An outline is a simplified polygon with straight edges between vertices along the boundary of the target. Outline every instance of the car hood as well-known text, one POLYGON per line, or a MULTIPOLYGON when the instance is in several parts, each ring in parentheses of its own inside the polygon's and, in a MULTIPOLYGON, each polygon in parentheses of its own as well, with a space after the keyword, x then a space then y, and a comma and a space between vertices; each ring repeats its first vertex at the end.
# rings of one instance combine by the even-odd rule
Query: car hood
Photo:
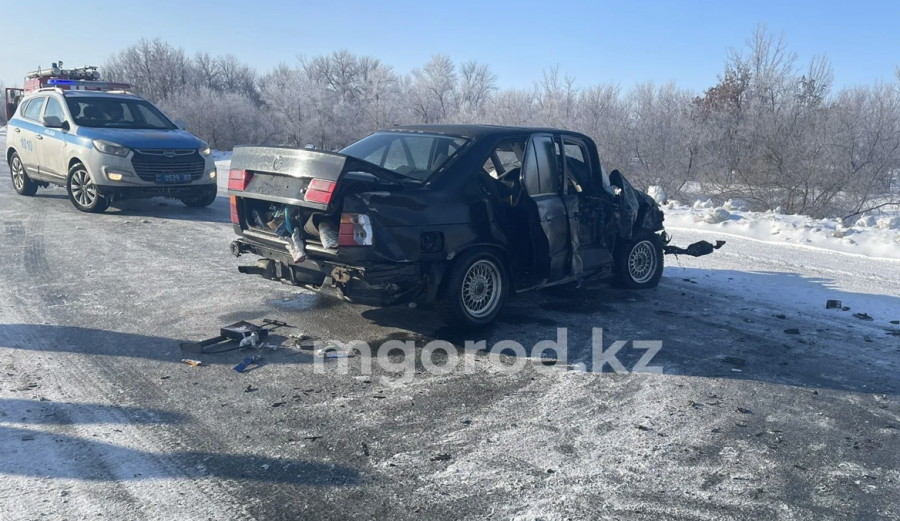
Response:
POLYGON ((182 149, 199 148, 201 140, 184 130, 125 129, 99 128, 90 128, 80 127, 77 135, 90 139, 101 139, 117 143, 130 148, 141 149, 182 149))

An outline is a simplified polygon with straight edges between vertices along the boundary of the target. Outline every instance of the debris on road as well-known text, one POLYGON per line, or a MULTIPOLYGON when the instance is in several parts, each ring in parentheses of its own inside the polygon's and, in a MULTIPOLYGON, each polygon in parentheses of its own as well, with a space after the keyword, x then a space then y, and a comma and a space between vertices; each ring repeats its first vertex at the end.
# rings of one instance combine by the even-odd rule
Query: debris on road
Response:
POLYGON ((201 366, 202 362, 198 360, 190 359, 182 359, 181 361, 186 364, 193 366, 201 366))
POLYGON ((891 320, 890 323, 896 325, 900 325, 900 320, 891 320))
POLYGON ((251 386, 253 385, 249 385, 245 388, 244 392, 247 393, 249 393, 257 391, 259 389, 256 387, 251 386))
POLYGON ((742 367, 746 365, 746 360, 739 358, 731 356, 726 356, 723 360, 723 362, 734 365, 742 367))
POLYGON ((234 367, 234 370, 239 373, 243 373, 249 366, 255 364, 258 366, 261 359, 261 356, 252 356, 246 358, 239 364, 234 367))
POLYGON ((664 246, 663 250, 665 254, 686 255, 696 257, 705 256, 722 247, 726 242, 722 240, 717 240, 715 245, 707 241, 700 241, 692 244, 685 248, 669 245, 664 246))
POLYGON ((786 315, 782 314, 775 314, 777 315, 773 315, 773 317, 779 319, 784 320, 786 319, 786 315))
POLYGON ((875 319, 866 313, 856 313, 852 316, 861 320, 868 321, 872 321, 875 319))
POLYGON ((790 329, 785 329, 784 332, 785 334, 794 335, 798 335, 800 334, 800 330, 796 328, 788 328, 790 329))
POLYGON ((327 347, 320 349, 316 351, 316 355, 321 357, 337 359, 338 358, 350 358, 356 356, 356 353, 347 351, 340 351, 337 347, 333 346, 327 346, 327 347))
POLYGON ((743 414, 752 414, 752 411, 748 409, 741 407, 737 407, 737 411, 743 414))
POLYGON ((839 300, 827 300, 826 305, 826 309, 840 309, 843 307, 841 301, 839 300))
POLYGON ((183 351, 191 353, 216 354, 248 347, 257 348, 261 347, 262 339, 267 338, 270 332, 283 327, 293 327, 283 322, 270 319, 263 319, 264 327, 245 321, 241 321, 221 328, 218 336, 197 342, 189 342, 181 343, 180 347, 183 351), (239 345, 210 351, 205 349, 229 341, 238 341, 239 345))
POLYGON ((452 459, 452 455, 445 453, 441 453, 431 458, 430 457, 430 461, 448 461, 452 459))
POLYGON ((257 331, 253 331, 248 334, 240 341, 239 346, 240 348, 249 347, 258 347, 260 343, 260 336, 257 331))

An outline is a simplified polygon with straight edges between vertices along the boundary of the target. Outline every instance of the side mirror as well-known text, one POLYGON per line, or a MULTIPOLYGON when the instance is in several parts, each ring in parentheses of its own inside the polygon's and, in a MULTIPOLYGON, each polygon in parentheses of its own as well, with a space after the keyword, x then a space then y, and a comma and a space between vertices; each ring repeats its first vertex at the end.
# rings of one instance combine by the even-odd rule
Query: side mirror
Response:
POLYGON ((58 116, 54 116, 45 116, 43 119, 43 126, 48 128, 61 129, 63 128, 63 123, 58 116))
POLYGON ((180 118, 174 121, 174 123, 178 129, 183 130, 185 130, 187 126, 187 122, 184 119, 180 118))

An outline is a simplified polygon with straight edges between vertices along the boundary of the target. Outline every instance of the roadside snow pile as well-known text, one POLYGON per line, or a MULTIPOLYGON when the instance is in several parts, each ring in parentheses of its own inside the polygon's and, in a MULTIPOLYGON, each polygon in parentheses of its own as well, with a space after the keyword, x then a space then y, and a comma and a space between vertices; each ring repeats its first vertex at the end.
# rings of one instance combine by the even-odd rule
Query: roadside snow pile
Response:
POLYGON ((770 243, 792 244, 810 248, 816 248, 875 257, 900 259, 900 215, 886 216, 864 216, 851 226, 845 227, 839 219, 816 219, 800 215, 783 215, 780 208, 763 212, 752 212, 747 210, 747 206, 743 201, 729 200, 721 207, 716 207, 710 200, 697 201, 691 206, 672 201, 663 206, 666 227, 674 237, 678 229, 709 230, 711 240, 729 234, 770 243))
POLYGON ((651 197, 659 204, 664 204, 667 202, 667 198, 666 194, 664 190, 661 186, 654 185, 648 187, 647 194, 651 197))

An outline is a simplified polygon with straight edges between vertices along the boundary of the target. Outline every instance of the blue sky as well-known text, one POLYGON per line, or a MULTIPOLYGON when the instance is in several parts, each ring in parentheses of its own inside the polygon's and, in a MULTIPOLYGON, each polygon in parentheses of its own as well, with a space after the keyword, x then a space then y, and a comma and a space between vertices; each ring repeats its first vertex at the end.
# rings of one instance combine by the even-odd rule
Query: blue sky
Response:
POLYGON ((297 55, 316 55, 343 48, 380 58, 402 74, 426 62, 433 53, 447 53, 457 62, 474 59, 491 64, 502 86, 529 87, 545 68, 558 64, 561 70, 575 77, 579 85, 612 81, 627 87, 639 81, 676 81, 680 86, 700 90, 711 86, 722 69, 728 47, 742 47, 757 23, 766 23, 773 32, 783 32, 790 47, 805 61, 815 55, 825 55, 833 62, 837 86, 892 81, 895 67, 900 64, 900 1, 856 1, 756 0, 752 2, 680 1, 451 0, 438 2, 429 0, 314 1, 258 0, 179 1, 165 0, 126 1, 82 0, 31 2, 0 0, 3 36, 0 42, 0 79, 19 84, 25 72, 61 59, 68 65, 102 65, 111 52, 146 38, 160 37, 192 54, 200 49, 215 54, 233 54, 263 72, 280 62, 295 63, 297 55))

